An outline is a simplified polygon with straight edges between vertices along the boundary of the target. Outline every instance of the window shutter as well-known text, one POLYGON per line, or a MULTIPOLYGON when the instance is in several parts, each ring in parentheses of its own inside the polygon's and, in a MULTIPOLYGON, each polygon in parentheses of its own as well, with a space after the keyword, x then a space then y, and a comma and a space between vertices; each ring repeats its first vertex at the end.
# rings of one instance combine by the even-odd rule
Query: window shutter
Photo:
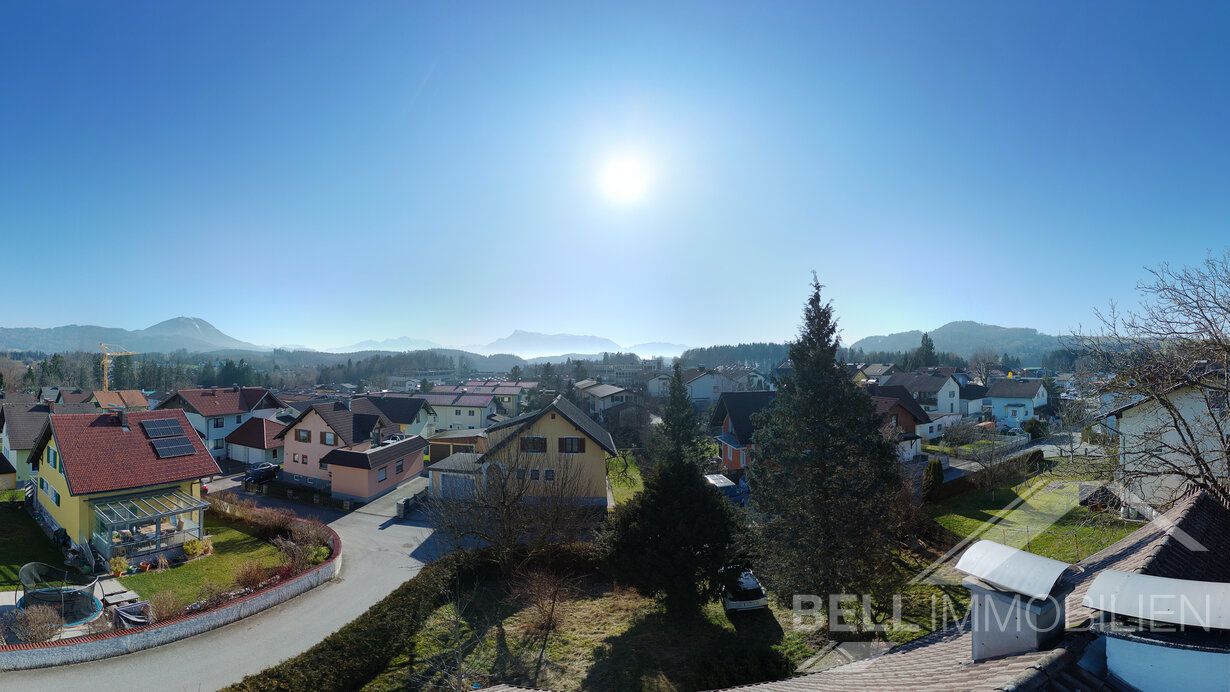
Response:
POLYGON ((585 453, 586 447, 586 437, 579 437, 577 444, 577 453, 585 453))
POLYGON ((557 439, 558 445, 558 452, 562 454, 566 452, 566 439, 561 437, 557 439))
POLYGON ((528 451, 528 443, 526 437, 519 438, 520 448, 521 451, 524 452, 528 451))

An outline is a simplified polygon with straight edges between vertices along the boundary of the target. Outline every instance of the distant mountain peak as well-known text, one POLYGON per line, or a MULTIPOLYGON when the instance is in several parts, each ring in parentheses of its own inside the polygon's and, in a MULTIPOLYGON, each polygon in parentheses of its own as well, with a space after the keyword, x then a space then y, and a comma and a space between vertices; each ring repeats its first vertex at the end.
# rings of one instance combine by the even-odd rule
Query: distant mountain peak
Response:
MULTIPOLYGON (((1003 353, 1026 358, 1036 357, 1062 347, 1057 336, 1049 335, 1032 328, 1020 327, 1007 327, 968 320, 952 321, 928 333, 938 351, 949 351, 966 358, 978 347, 987 347, 998 353, 1003 353)), ((923 330, 911 330, 885 335, 869 336, 854 342, 849 348, 865 351, 904 352, 919 347, 923 330)))
POLYGON ((203 318, 182 316, 162 321, 145 329, 131 330, 90 325, 69 325, 47 329, 37 328, 0 328, 0 348, 49 352, 70 351, 97 351, 100 343, 116 344, 138 352, 170 352, 183 349, 192 352, 207 352, 227 350, 243 350, 260 351, 268 349, 226 335, 203 318))

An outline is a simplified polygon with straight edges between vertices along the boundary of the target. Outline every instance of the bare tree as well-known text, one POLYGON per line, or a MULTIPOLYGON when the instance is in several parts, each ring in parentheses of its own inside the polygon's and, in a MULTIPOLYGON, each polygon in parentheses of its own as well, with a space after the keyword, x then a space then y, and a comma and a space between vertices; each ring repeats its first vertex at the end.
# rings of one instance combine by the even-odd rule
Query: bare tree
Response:
POLYGON ((979 383, 985 386, 989 386, 990 371, 999 363, 1000 357, 991 348, 984 346, 974 349, 967 361, 968 365, 968 372, 975 376, 979 383))
POLYGON ((1098 312, 1098 330, 1072 336, 1070 349, 1088 353, 1095 368, 1106 375, 1102 394, 1113 397, 1118 407, 1102 420, 1111 440, 1107 450, 1116 475, 1128 491, 1161 505, 1192 488, 1202 489, 1224 502, 1230 502, 1225 480, 1230 472, 1226 424, 1228 381, 1230 370, 1230 252, 1222 252, 1193 267, 1174 268, 1166 264, 1150 271, 1151 278, 1137 286, 1142 298, 1139 310, 1121 313, 1113 304, 1106 313, 1098 312))
POLYGON ((514 593, 526 601, 530 607, 531 615, 529 620, 530 634, 541 639, 531 683, 536 686, 540 676, 550 635, 558 628, 560 620, 558 605, 578 592, 578 580, 573 576, 560 572, 543 569, 532 569, 522 574, 514 586, 514 593))
POLYGON ((535 560, 553 545, 577 540, 596 527, 605 510, 606 465, 602 462, 592 469, 586 466, 593 459, 584 455, 522 450, 514 441, 483 456, 475 465, 472 475, 473 482, 449 496, 434 498, 428 503, 429 520, 451 549, 488 547, 506 575, 510 576, 535 560))

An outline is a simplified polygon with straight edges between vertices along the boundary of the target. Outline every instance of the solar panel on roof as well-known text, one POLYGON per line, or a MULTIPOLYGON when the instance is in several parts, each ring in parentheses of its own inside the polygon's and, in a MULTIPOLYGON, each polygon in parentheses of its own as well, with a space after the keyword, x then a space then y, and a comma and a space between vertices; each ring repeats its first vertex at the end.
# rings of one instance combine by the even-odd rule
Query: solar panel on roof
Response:
POLYGON ((151 440, 157 455, 161 459, 190 455, 194 454, 196 450, 189 437, 170 437, 151 440))
POLYGON ((153 419, 140 421, 144 429, 147 436, 152 439, 184 435, 184 432, 178 420, 171 418, 166 419, 153 419))

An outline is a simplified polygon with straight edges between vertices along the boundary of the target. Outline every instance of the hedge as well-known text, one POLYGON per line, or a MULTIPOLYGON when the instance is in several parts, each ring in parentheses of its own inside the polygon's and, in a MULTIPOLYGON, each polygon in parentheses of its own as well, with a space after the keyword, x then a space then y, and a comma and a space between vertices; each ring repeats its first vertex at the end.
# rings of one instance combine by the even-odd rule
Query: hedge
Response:
MULTIPOLYGON (((312 690, 316 692, 347 692, 361 688, 386 669, 393 658, 404 650, 427 618, 448 599, 449 584, 457 578, 479 580, 498 579, 499 567, 482 551, 466 551, 449 555, 425 565, 420 572, 356 619, 300 655, 244 679, 226 689, 236 692, 255 692, 312 690)), ((558 552, 543 557, 540 562, 545 565, 596 570, 596 565, 588 545, 558 547, 558 552)))

